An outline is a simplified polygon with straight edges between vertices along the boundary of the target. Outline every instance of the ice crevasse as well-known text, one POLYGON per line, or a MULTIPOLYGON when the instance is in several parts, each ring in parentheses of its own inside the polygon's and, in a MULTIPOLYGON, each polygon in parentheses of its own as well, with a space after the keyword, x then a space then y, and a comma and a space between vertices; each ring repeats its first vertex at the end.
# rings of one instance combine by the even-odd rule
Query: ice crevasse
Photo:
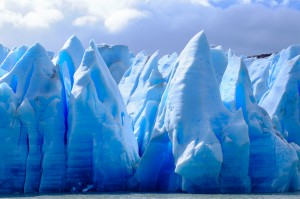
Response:
POLYGON ((92 40, 86 50, 76 36, 70 37, 59 52, 53 53, 46 50, 41 44, 37 43, 29 47, 23 46, 10 49, 0 45, 0 193, 36 193, 59 192, 117 191, 219 193, 281 192, 300 190, 300 72, 300 46, 294 45, 267 58, 248 58, 236 56, 231 50, 224 52, 221 47, 213 47, 209 45, 205 34, 202 30, 190 40, 181 53, 160 56, 159 51, 150 56, 144 51, 134 55, 125 45, 98 45, 92 40))

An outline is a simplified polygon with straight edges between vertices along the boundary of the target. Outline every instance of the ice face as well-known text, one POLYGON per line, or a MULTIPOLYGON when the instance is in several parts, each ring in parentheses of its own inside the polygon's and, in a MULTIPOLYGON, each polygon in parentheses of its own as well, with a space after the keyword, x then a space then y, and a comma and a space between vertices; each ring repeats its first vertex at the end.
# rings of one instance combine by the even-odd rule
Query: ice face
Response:
POLYGON ((119 83, 125 72, 129 67, 130 65, 130 59, 129 50, 127 46, 121 45, 115 45, 111 46, 107 45, 98 45, 97 48, 103 58, 103 59, 110 71, 110 72, 117 84, 119 84, 119 83))
POLYGON ((221 145, 219 138, 222 127, 228 119, 228 115, 226 110, 222 103, 210 56, 210 51, 204 33, 200 32, 187 45, 178 58, 178 64, 175 65, 171 73, 169 82, 163 94, 159 108, 156 122, 150 142, 143 155, 138 170, 138 174, 140 182, 141 190, 162 190, 161 181, 164 181, 165 189, 170 190, 178 190, 178 183, 184 191, 193 192, 219 192, 219 177, 222 167, 223 157, 221 145), (209 100, 215 107, 205 105, 209 100), (224 118, 223 122, 217 124, 216 120, 224 118), (159 164, 152 165, 159 159, 162 160, 159 164), (210 78, 209 82, 204 78, 210 78), (151 180, 148 176, 152 176, 151 180))
POLYGON ((199 192, 205 186, 207 190, 212 192, 216 190, 218 186, 218 177, 220 172, 223 159, 221 145, 217 137, 219 131, 217 126, 213 125, 215 121, 223 115, 225 111, 221 99, 211 60, 209 46, 204 33, 202 31, 192 38, 179 56, 179 63, 173 78, 170 81, 170 87, 168 93, 168 97, 166 105, 165 125, 173 146, 173 153, 175 161, 175 172, 183 177, 183 190, 193 192, 199 192), (195 173, 196 169, 200 171, 195 173), (194 162, 200 162, 197 164, 194 162))
POLYGON ((267 111, 270 116, 278 118, 283 128, 287 133, 287 140, 290 142, 294 142, 300 144, 299 130, 300 126, 300 122, 299 107, 300 101, 299 97, 300 91, 300 75, 299 71, 300 67, 300 56, 298 56, 293 59, 285 63, 287 64, 282 66, 281 70, 278 73, 277 77, 274 81, 273 85, 260 101, 260 105, 267 111))
POLYGON ((174 54, 163 56, 160 60, 159 58, 158 65, 158 69, 167 83, 169 80, 170 75, 172 70, 175 66, 177 62, 178 57, 177 53, 172 53, 174 54))
POLYGON ((221 94, 223 102, 230 111, 242 110, 245 121, 247 123, 250 142, 249 155, 249 176, 251 177, 252 191, 255 192, 263 192, 266 190, 273 192, 289 191, 289 185, 296 173, 296 165, 299 160, 294 149, 287 143, 275 128, 270 118, 263 109, 258 106, 254 98, 251 84, 247 69, 241 58, 238 57, 229 52, 228 57, 229 62, 223 77, 221 85, 221 94))
POLYGON ((298 103, 299 93, 299 75, 297 71, 298 63, 298 56, 300 52, 300 47, 296 45, 292 45, 286 49, 265 59, 260 59, 252 61, 251 65, 248 66, 255 96, 261 106, 266 110, 276 126, 277 130, 290 142, 295 142, 299 144, 298 132, 299 126, 299 107, 298 103))
POLYGON ((23 46, 10 50, 0 45, 0 57, 2 61, 0 69, 0 158, 0 193, 36 193, 59 192, 116 191, 138 191, 210 193, 282 192, 300 190, 300 151, 299 142, 300 76, 299 72, 300 60, 299 46, 292 46, 265 59, 238 57, 231 51, 224 53, 220 47, 210 47, 203 31, 199 32, 188 43, 178 57, 176 53, 162 56, 157 52, 150 56, 143 51, 134 56, 125 45, 97 45, 92 40, 86 50, 76 36, 71 36, 53 59, 54 54, 46 50, 38 42, 30 47, 23 46))
POLYGON ((3 61, 7 56, 7 55, 10 51, 10 49, 6 47, 1 44, 0 45, 0 63, 4 62, 3 61))
POLYGON ((125 105, 127 105, 129 99, 132 94, 134 93, 137 86, 140 74, 145 64, 148 60, 149 57, 147 55, 145 51, 142 51, 133 58, 131 66, 124 74, 124 75, 120 81, 119 85, 118 85, 124 101, 125 105))
POLYGON ((116 84, 95 45, 92 41, 91 46, 85 51, 82 62, 75 74, 75 79, 69 103, 69 109, 68 120, 69 128, 67 136, 67 173, 66 177, 67 183, 67 190, 72 191, 81 191, 88 186, 93 185, 93 189, 99 191, 124 191, 138 186, 131 183, 138 161, 137 144, 132 132, 131 121, 128 115, 120 93, 116 84))
POLYGON ((291 183, 296 184, 298 177, 296 166, 299 161, 295 149, 289 145, 274 127, 272 121, 264 110, 258 106, 254 97, 248 71, 241 58, 235 56, 229 52, 228 65, 223 77, 221 85, 221 97, 218 91, 218 84, 214 76, 214 71, 211 63, 208 45, 203 33, 199 33, 189 43, 180 55, 178 62, 174 67, 158 108, 157 120, 149 143, 141 159, 137 174, 140 182, 140 190, 146 191, 161 190, 174 191, 178 190, 178 184, 181 184, 180 189, 189 192, 205 193, 214 192, 230 193, 247 192, 277 192, 288 191, 291 183), (222 101, 228 110, 223 106, 222 101))
MULTIPOLYGON (((15 156, 20 156, 19 160, 22 161, 19 165, 21 169, 20 174, 23 178, 23 190, 25 193, 40 192, 51 192, 62 191, 64 186, 65 166, 65 147, 64 140, 65 128, 62 98, 61 93, 62 87, 58 72, 50 60, 44 48, 38 43, 30 47, 9 73, 0 79, 0 82, 8 84, 14 92, 16 111, 16 120, 21 122, 21 127, 16 135, 20 142, 12 144, 14 148, 16 144, 20 145, 18 150, 24 149, 15 156)), ((12 186, 19 181, 17 179, 9 186, 12 186)))
POLYGON ((254 61, 250 64, 247 67, 249 74, 250 79, 252 83, 253 91, 253 95, 254 95, 257 102, 259 102, 264 93, 268 90, 269 87, 268 82, 270 65, 272 64, 271 61, 272 59, 273 61, 273 56, 269 57, 271 58, 266 58, 258 59, 254 61))
POLYGON ((133 121, 134 129, 135 134, 138 140, 140 148, 140 154, 142 154, 147 145, 149 138, 150 140, 152 130, 155 122, 156 116, 156 111, 166 84, 161 74, 158 70, 158 52, 155 52, 149 59, 142 69, 142 70, 137 78, 134 91, 129 98, 126 106, 127 110, 133 121))
MULTIPOLYGON (((66 97, 63 99, 66 99, 65 104, 68 105, 67 102, 68 102, 72 87, 73 87, 74 79, 74 74, 81 62, 83 56, 84 50, 80 40, 74 35, 73 35, 66 41, 62 48, 58 53, 58 54, 53 60, 53 64, 59 67, 60 71, 60 76, 62 80, 64 86, 63 88, 63 92, 66 97)), ((67 112, 66 109, 65 112, 67 112)))
POLYGON ((1 69, 6 71, 9 72, 19 60, 24 54, 27 51, 28 47, 29 46, 21 46, 12 50, 8 53, 6 57, 3 61, 0 67, 1 69))
POLYGON ((221 48, 215 47, 217 48, 212 48, 210 49, 211 53, 212 64, 214 68, 215 73, 218 84, 219 86, 222 80, 223 75, 227 66, 228 61, 227 58, 226 54, 224 52, 221 48))
POLYGON ((0 193, 6 193, 23 192, 23 188, 26 173, 25 169, 26 161, 28 150, 27 139, 27 135, 20 133, 21 129, 21 124, 16 113, 17 109, 17 100, 12 89, 10 88, 8 84, 4 82, 0 84, 0 113, 1 119, 0 126, 1 136, 0 134, 1 144, 1 150, 0 155, 1 153, 0 174, 1 172, 0 179, 1 184, 0 193))

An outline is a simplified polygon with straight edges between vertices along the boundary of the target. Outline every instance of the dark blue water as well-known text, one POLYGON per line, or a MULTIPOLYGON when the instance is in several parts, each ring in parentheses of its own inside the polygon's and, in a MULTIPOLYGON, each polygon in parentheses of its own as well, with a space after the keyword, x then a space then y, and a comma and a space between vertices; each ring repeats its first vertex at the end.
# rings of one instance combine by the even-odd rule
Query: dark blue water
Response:
POLYGON ((300 192, 296 193, 278 194, 253 194, 249 195, 241 194, 233 194, 235 195, 227 194, 224 195, 220 194, 212 194, 208 195, 204 194, 145 194, 131 193, 109 194, 83 194, 49 195, 12 195, 0 196, 0 198, 20 198, 24 199, 28 198, 41 199, 300 199, 300 192))

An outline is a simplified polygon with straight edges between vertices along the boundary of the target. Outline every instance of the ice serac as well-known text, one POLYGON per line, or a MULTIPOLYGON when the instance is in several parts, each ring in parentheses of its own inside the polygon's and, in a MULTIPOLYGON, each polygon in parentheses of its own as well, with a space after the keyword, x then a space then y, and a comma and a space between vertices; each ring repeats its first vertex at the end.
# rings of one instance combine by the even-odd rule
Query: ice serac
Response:
POLYGON ((248 134, 245 130, 247 126, 245 123, 241 114, 231 115, 225 108, 221 100, 218 83, 215 74, 211 59, 211 53, 204 33, 201 32, 194 36, 179 56, 179 64, 175 74, 171 81, 166 111, 165 122, 166 128, 169 133, 173 146, 173 151, 176 167, 174 171, 183 177, 183 190, 190 192, 200 192, 204 193, 213 192, 249 192, 250 188, 247 165, 248 159, 249 143, 248 134), (239 173, 233 172, 237 170, 241 171, 239 173))
POLYGON ((299 145, 300 143, 300 113, 299 115, 300 107, 300 55, 291 60, 286 62, 286 64, 282 65, 280 70, 272 86, 262 99, 260 105, 265 108, 269 115, 273 118, 278 118, 281 124, 282 128, 286 133, 288 138, 286 139, 290 142, 294 142, 299 145))
POLYGON ((127 46, 121 45, 115 45, 111 46, 107 45, 98 45, 97 47, 107 66, 112 76, 118 85, 125 72, 130 66, 130 59, 129 50, 127 46))
POLYGON ((225 71, 228 62, 227 57, 223 50, 221 46, 218 46, 210 49, 211 54, 212 64, 214 68, 215 73, 218 84, 219 86, 222 80, 222 77, 225 71))
POLYGON ((136 88, 134 92, 129 99, 126 107, 129 114, 133 121, 134 129, 134 133, 137 138, 139 146, 139 151, 141 155, 146 147, 151 136, 152 130, 155 124, 157 108, 160 102, 162 94, 165 88, 166 83, 162 75, 158 69, 158 52, 155 52, 149 59, 142 69, 136 83, 136 88))
POLYGON ((217 125, 213 124, 227 114, 221 100, 215 75, 211 60, 210 49, 204 32, 200 32, 191 39, 179 56, 179 64, 170 85, 165 120, 166 129, 173 144, 173 153, 175 161, 175 172, 182 176, 183 180, 182 189, 189 192, 218 192, 219 186, 219 177, 223 160, 223 156, 220 142, 218 138, 222 128, 222 124, 217 125))
POLYGON ((253 93, 250 79, 249 78, 248 71, 241 57, 235 56, 232 51, 228 51, 228 65, 224 74, 220 87, 220 91, 222 100, 227 109, 233 112, 235 111, 243 105, 246 106, 245 103, 249 104, 250 103, 256 103, 255 99, 252 93, 253 93))
POLYGON ((1 120, 0 125, 0 156, 1 160, 0 165, 0 193, 22 193, 26 173, 25 168, 28 149, 27 142, 27 135, 21 134, 20 132, 21 128, 21 124, 18 117, 16 113, 17 107, 17 100, 13 91, 8 85, 7 83, 0 83, 0 116, 1 120))
POLYGON ((300 54, 300 45, 293 45, 283 50, 275 57, 274 61, 276 61, 275 63, 271 65, 269 73, 270 73, 268 80, 268 83, 270 89, 274 84, 277 77, 282 68, 286 68, 284 66, 288 64, 289 61, 293 59, 300 54))
POLYGON ((244 60, 245 65, 246 64, 249 75, 252 85, 253 91, 253 95, 258 103, 264 94, 264 93, 268 91, 269 87, 268 83, 269 73, 270 68, 273 64, 277 62, 278 57, 279 56, 275 54, 267 58, 255 59, 257 58, 249 58, 244 60))
POLYGON ((221 173, 219 178, 220 186, 220 193, 246 193, 251 192, 251 180, 249 176, 249 152, 250 142, 249 137, 248 126, 244 119, 241 109, 231 116, 229 123, 223 128, 221 135, 221 143, 223 155, 223 161, 221 173))
POLYGON ((258 106, 253 95, 251 84, 247 69, 241 58, 236 56, 231 53, 228 53, 229 61, 220 86, 222 99, 228 110, 233 112, 242 110, 246 122, 248 126, 248 131, 250 140, 249 161, 249 175, 251 178, 251 192, 281 192, 288 191, 291 183, 296 173, 296 166, 299 161, 295 150, 291 145, 287 143, 277 130, 275 129, 271 119, 266 112, 262 108, 258 106))
POLYGON ((68 191, 84 191, 89 189, 99 191, 122 191, 129 190, 136 187, 137 183, 134 177, 134 172, 137 166, 139 160, 137 143, 133 134, 132 124, 127 112, 122 98, 117 86, 108 69, 94 42, 92 41, 89 48, 85 51, 81 65, 77 70, 74 76, 74 84, 69 101, 67 147, 67 172, 66 177, 67 183, 66 187, 68 191))
POLYGON ((65 129, 63 107, 61 91, 62 87, 57 69, 55 67, 50 60, 44 48, 38 42, 35 45, 31 46, 8 74, 0 78, 1 83, 5 82, 10 86, 15 93, 18 108, 16 109, 17 116, 21 123, 20 138, 22 138, 20 143, 22 147, 24 136, 27 143, 27 149, 24 149, 24 153, 28 152, 25 164, 20 167, 20 172, 25 166, 25 179, 23 183, 25 193, 40 192, 56 192, 63 191, 65 171, 65 145, 64 141, 65 133, 65 129))
POLYGON ((74 80, 74 74, 77 69, 81 63, 82 58, 84 53, 84 49, 79 39, 74 35, 73 35, 66 41, 62 48, 58 53, 58 54, 53 60, 54 65, 59 66, 60 72, 60 76, 64 85, 63 89, 63 93, 64 91, 66 97, 65 98, 67 102, 68 100, 70 95, 74 80))
POLYGON ((159 58, 158 65, 158 69, 167 83, 169 80, 172 69, 174 68, 177 63, 178 56, 177 53, 172 53, 174 54, 163 56, 160 60, 159 58))
MULTIPOLYGON (((172 152, 172 143, 170 140, 168 133, 165 129, 164 123, 166 106, 169 88, 170 88, 170 81, 169 81, 162 96, 156 115, 155 125, 152 131, 150 139, 146 148, 141 158, 137 172, 137 175, 139 183, 139 191, 154 191, 171 192, 182 191, 181 187, 182 181, 180 176, 174 172, 175 169, 173 153, 172 152)), ((173 78, 177 68, 178 64, 175 64, 170 73, 169 80, 173 78)))
POLYGON ((25 53, 27 51, 28 47, 29 46, 24 46, 17 47, 12 50, 8 53, 6 57, 3 61, 0 67, 1 69, 6 71, 9 72, 15 65, 25 53))
POLYGON ((10 51, 10 49, 6 47, 1 44, 0 45, 0 65, 6 57, 10 51))
POLYGON ((130 67, 124 74, 118 85, 119 88, 123 98, 125 104, 126 106, 130 97, 135 91, 138 84, 139 77, 141 73, 144 66, 148 60, 149 58, 145 51, 143 51, 139 53, 133 58, 132 63, 130 67))
MULTIPOLYGON (((182 190, 190 192, 218 192, 219 184, 218 180, 222 165, 223 159, 221 145, 214 131, 219 132, 221 131, 212 127, 211 122, 213 122, 212 117, 217 118, 222 115, 222 111, 226 112, 222 104, 216 80, 212 81, 206 81, 207 76, 214 77, 214 72, 211 64, 209 48, 204 33, 200 32, 190 41, 180 55, 178 61, 178 65, 173 69, 170 80, 162 97, 157 121, 149 145, 146 149, 142 158, 138 172, 141 188, 144 190, 153 190, 160 188, 159 184, 162 179, 168 182, 166 184, 171 185, 171 178, 176 176, 174 170, 178 175, 182 176, 182 190), (218 110, 207 109, 212 105, 204 105, 207 101, 210 98, 210 103, 221 109, 218 110), (153 165, 153 162, 157 162, 160 158, 160 164, 153 165), (146 178, 152 176, 151 180, 146 178), (143 177, 143 173, 148 174, 143 177), (161 154, 157 154, 159 150, 161 154)), ((181 182, 179 177, 179 183, 181 182)))
POLYGON ((278 53, 273 54, 267 58, 256 59, 252 58, 249 59, 245 59, 248 69, 250 78, 252 83, 254 95, 257 101, 259 102, 265 98, 268 94, 272 88, 280 72, 285 66, 289 64, 290 61, 300 54, 300 45, 293 45, 285 49, 278 53))

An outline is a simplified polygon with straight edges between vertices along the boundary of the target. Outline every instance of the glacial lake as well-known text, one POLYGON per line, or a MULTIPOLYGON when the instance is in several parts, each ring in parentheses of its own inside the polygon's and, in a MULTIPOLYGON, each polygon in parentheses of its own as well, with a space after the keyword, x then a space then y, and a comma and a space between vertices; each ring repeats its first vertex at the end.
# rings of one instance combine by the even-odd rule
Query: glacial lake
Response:
POLYGON ((98 194, 92 193, 94 194, 64 194, 54 195, 56 194, 50 195, 1 195, 0 198, 19 198, 24 199, 28 198, 39 199, 300 199, 300 191, 295 193, 275 194, 252 194, 248 195, 244 194, 205 194, 161 194, 153 193, 149 194, 131 193, 98 194))

